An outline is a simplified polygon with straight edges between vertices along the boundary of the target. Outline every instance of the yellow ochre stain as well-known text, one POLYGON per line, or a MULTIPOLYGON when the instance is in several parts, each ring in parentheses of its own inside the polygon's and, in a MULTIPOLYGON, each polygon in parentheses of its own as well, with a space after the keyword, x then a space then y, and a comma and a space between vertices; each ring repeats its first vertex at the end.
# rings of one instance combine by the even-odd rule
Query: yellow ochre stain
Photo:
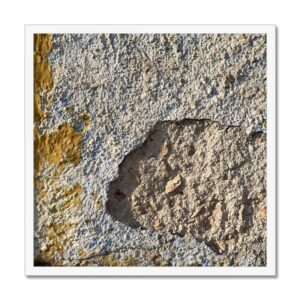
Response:
POLYGON ((37 193, 38 197, 41 198, 45 197, 47 193, 46 190, 46 186, 45 188, 44 182, 39 179, 35 179, 35 186, 37 193))
POLYGON ((109 267, 118 266, 138 266, 140 263, 141 262, 137 259, 131 256, 127 257, 122 260, 114 258, 115 257, 111 254, 109 254, 106 256, 99 257, 99 259, 98 261, 100 266, 111 266, 109 267))
POLYGON ((38 172, 42 170, 43 165, 47 162, 54 165, 58 166, 62 170, 66 165, 71 164, 76 165, 80 162, 81 148, 81 140, 83 133, 81 132, 76 132, 73 126, 64 122, 63 124, 59 125, 57 129, 51 132, 39 135, 37 128, 35 131, 35 160, 34 158, 35 170, 38 172))
POLYGON ((34 34, 34 122, 38 123, 45 117, 45 113, 42 111, 41 104, 41 98, 40 93, 44 90, 49 91, 53 88, 52 71, 51 67, 48 63, 47 56, 52 48, 52 34, 34 34))
POLYGON ((47 104, 45 98, 53 88, 52 68, 48 61, 48 55, 52 48, 52 34, 35 34, 34 37, 34 138, 34 179, 35 197, 36 203, 41 202, 46 205, 53 221, 52 225, 45 225, 42 231, 44 241, 35 259, 41 263, 54 264, 60 264, 63 258, 63 253, 67 243, 73 235, 76 227, 76 223, 60 223, 66 212, 74 214, 80 209, 81 203, 81 194, 83 189, 80 185, 76 183, 67 188, 63 189, 59 186, 60 174, 67 166, 79 164, 80 160, 82 145, 82 137, 88 128, 90 121, 90 115, 82 113, 78 115, 74 115, 74 108, 69 111, 69 115, 81 122, 83 128, 79 131, 76 126, 68 123, 62 123, 58 126, 41 133, 40 129, 41 121, 47 117, 47 109, 51 103, 48 97, 47 104), (47 174, 42 173, 49 165, 51 168, 47 174), (53 195, 55 194, 58 200, 53 204, 53 195))
POLYGON ((63 206, 64 209, 70 209, 68 208, 75 209, 79 208, 81 204, 80 197, 79 198, 81 191, 82 193, 83 189, 79 184, 75 184, 74 186, 67 190, 64 190, 62 195, 66 199, 63 206))
POLYGON ((72 223, 54 223, 47 225, 44 229, 45 235, 49 241, 46 247, 40 250, 38 257, 37 255, 37 260, 44 263, 48 263, 52 265, 56 265, 55 260, 53 260, 53 256, 60 257, 60 259, 57 259, 58 265, 62 258, 62 254, 63 252, 64 246, 63 246, 68 235, 74 228, 76 224, 72 223))
POLYGON ((43 247, 41 247, 37 256, 37 260, 44 263, 53 265, 60 264, 62 260, 63 254, 64 249, 69 240, 71 240, 74 235, 74 231, 78 223, 71 222, 67 223, 55 220, 61 220, 67 210, 70 212, 76 213, 81 205, 81 201, 80 196, 83 190, 82 186, 76 183, 69 188, 65 189, 58 189, 57 192, 58 201, 50 207, 49 205, 50 213, 52 214, 54 222, 44 227, 43 232, 46 241, 47 241, 43 247), (54 261, 53 257, 58 257, 54 261))

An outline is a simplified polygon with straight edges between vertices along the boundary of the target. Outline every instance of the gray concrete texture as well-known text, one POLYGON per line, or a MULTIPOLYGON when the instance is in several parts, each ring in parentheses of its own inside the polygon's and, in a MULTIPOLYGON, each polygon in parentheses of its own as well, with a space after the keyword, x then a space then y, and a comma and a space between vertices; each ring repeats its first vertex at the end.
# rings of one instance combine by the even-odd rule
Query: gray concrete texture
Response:
POLYGON ((35 237, 35 265, 93 266, 266 266, 266 65, 266 36, 262 34, 54 34, 47 60, 52 72, 53 85, 50 90, 40 90, 41 108, 48 115, 35 125, 40 135, 51 139, 64 126, 71 126, 72 137, 80 137, 80 157, 75 163, 55 164, 45 161, 42 168, 35 173, 35 237))

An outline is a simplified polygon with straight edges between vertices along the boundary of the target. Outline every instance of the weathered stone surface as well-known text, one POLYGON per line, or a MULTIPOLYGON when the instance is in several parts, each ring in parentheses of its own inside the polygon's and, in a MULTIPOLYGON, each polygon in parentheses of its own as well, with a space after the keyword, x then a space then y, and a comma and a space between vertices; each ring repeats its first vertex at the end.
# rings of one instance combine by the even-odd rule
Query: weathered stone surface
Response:
POLYGON ((236 261, 240 252, 245 250, 246 256, 258 255, 264 263, 266 259, 265 248, 266 244, 265 219, 263 213, 266 208, 266 138, 264 133, 256 133, 249 136, 242 127, 224 126, 218 123, 206 120, 185 120, 181 122, 168 122, 158 123, 145 142, 126 157, 120 166, 118 178, 111 185, 107 204, 108 212, 116 219, 130 226, 166 231, 182 236, 189 235, 203 241, 219 254, 225 252, 236 261), (160 157, 161 144, 168 144, 171 149, 167 156, 160 157), (121 192, 122 198, 118 197, 121 192), (258 248, 260 252, 256 253, 258 248))
POLYGON ((59 265, 158 265, 185 266, 189 265, 216 266, 236 265, 249 266, 265 265, 266 213, 264 184, 266 111, 266 35, 250 34, 56 34, 35 36, 34 104, 35 112, 35 258, 36 264, 59 265), (113 204, 114 213, 108 209, 114 200, 110 195, 115 182, 121 185, 115 196, 122 203, 145 203, 147 187, 151 193, 161 192, 161 197, 173 197, 181 212, 185 202, 189 213, 196 214, 196 197, 187 197, 186 191, 191 192, 194 183, 205 208, 197 216, 180 219, 180 213, 172 222, 168 220, 171 212, 165 212, 157 222, 158 210, 151 212, 139 204, 132 212, 132 224, 126 223, 129 211, 119 216, 121 210, 113 204), (157 144, 154 157, 139 161, 141 186, 145 187, 139 201, 131 199, 141 188, 132 184, 128 188, 136 187, 138 191, 124 191, 121 178, 122 166, 149 141, 149 133, 161 126, 161 134, 175 126, 169 140, 163 138, 157 144), (166 183, 180 175, 181 184, 171 193, 165 193, 166 183), (198 126, 205 137, 190 135, 189 126, 198 126), (153 223, 148 230, 143 218, 143 208, 153 223), (181 159, 183 163, 179 172, 173 172, 181 159), (195 220, 197 226, 188 225, 188 219, 195 220), (204 231, 206 220, 211 228, 204 231), (178 129, 174 121, 191 120, 179 122, 178 129), (178 142, 174 143, 176 133, 178 142))

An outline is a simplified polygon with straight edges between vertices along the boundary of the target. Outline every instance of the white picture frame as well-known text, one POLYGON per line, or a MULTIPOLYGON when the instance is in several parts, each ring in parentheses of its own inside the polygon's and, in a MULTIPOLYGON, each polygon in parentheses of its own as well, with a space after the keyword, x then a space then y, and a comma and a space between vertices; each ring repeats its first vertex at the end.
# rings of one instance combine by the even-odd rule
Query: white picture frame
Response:
POLYGON ((25 25, 25 150, 25 275, 30 276, 276 276, 276 159, 276 25, 270 25, 25 25), (267 265, 263 267, 50 267, 34 266, 33 258, 34 228, 33 160, 33 70, 33 37, 34 33, 200 33, 263 33, 267 35, 267 118, 268 122, 267 131, 267 252, 267 265))

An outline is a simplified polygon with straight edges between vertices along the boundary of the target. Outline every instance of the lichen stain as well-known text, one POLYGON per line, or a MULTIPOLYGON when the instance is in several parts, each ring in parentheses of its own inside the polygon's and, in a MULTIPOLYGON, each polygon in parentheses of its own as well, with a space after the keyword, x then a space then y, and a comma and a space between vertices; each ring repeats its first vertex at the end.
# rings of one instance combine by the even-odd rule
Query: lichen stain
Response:
POLYGON ((47 193, 47 189, 44 183, 44 182, 39 179, 35 179, 35 186, 37 193, 37 194, 39 198, 43 198, 45 197, 47 193))
POLYGON ((66 240, 67 236, 71 230, 75 227, 76 223, 68 223, 64 224, 58 223, 53 223, 45 227, 44 231, 47 238, 50 241, 47 245, 45 249, 39 251, 39 253, 36 258, 36 262, 35 265, 50 265, 54 266, 57 265, 61 265, 62 256, 64 247, 64 241, 66 240), (57 256, 57 259, 52 259, 57 256))
MULTIPOLYGON (((78 224, 76 221, 66 223, 59 221, 62 220, 67 211, 76 214, 81 205, 81 201, 80 196, 83 190, 82 186, 78 184, 74 184, 71 188, 67 189, 57 189, 57 196, 58 198, 56 204, 51 207, 50 211, 52 215, 53 220, 50 225, 45 225, 44 229, 42 230, 46 244, 45 248, 40 249, 38 255, 36 255, 36 259, 37 265, 62 265, 63 257, 63 253, 67 243, 71 240, 75 229, 78 224)), ((52 193, 44 192, 47 196, 52 193)))
POLYGON ((158 266, 162 267, 166 266, 170 266, 169 262, 165 261, 160 255, 157 255, 153 257, 152 262, 155 265, 153 266, 158 266))
POLYGON ((81 204, 80 195, 80 194, 83 190, 83 188, 78 184, 76 184, 71 188, 63 191, 63 197, 66 199, 63 206, 64 209, 75 209, 79 208, 81 204))
POLYGON ((127 266, 125 267, 132 266, 136 266, 140 265, 140 261, 135 258, 131 256, 128 257, 121 260, 122 259, 117 259, 111 254, 106 255, 108 256, 103 256, 99 258, 98 262, 100 266, 107 266, 111 267, 118 266, 127 266))
POLYGON ((42 111, 41 104, 41 98, 40 94, 41 90, 50 91, 53 86, 52 71, 51 67, 48 63, 47 56, 52 48, 52 34, 35 34, 34 37, 34 122, 39 123, 45 116, 45 112, 42 111))
POLYGON ((37 129, 35 129, 35 133, 34 162, 36 172, 40 172, 44 166, 45 162, 47 162, 56 166, 61 170, 63 170, 65 166, 70 164, 77 165, 80 161, 82 132, 75 132, 74 127, 66 123, 59 125, 57 129, 51 132, 40 135, 37 129))

